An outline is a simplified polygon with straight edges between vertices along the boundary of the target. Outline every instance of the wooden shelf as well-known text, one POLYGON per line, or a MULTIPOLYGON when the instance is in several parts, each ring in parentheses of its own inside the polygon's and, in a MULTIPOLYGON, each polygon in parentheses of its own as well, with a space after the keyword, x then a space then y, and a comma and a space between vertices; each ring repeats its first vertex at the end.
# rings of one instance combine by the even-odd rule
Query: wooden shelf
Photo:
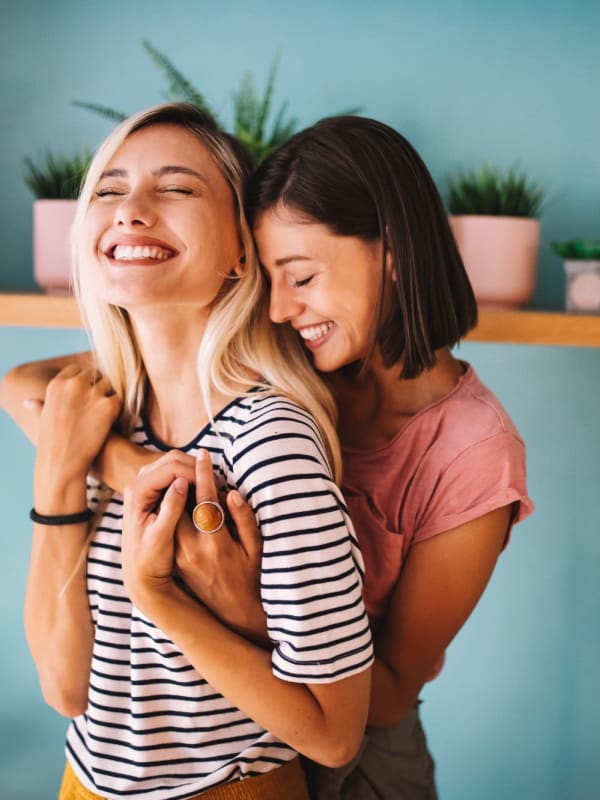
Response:
MULTIPOLYGON (((583 347, 600 347, 600 315, 592 316, 567 314, 562 312, 527 311, 510 311, 481 309, 479 325, 466 339, 470 341, 494 342, 583 347)), ((75 301, 70 297, 15 292, 0 294, 0 326, 11 326, 79 328, 81 323, 75 301)))

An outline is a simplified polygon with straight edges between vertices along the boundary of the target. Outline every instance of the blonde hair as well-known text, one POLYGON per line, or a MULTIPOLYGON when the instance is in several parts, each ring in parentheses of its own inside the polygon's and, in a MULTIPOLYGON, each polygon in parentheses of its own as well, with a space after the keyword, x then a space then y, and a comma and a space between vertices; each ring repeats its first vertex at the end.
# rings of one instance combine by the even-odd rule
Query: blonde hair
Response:
POLYGON ((194 134, 211 154, 231 189, 245 261, 242 276, 226 282, 211 313, 199 350, 197 363, 200 383, 207 412, 211 414, 211 398, 213 390, 232 398, 247 394, 250 374, 260 376, 258 384, 264 392, 282 394, 305 408, 314 418, 325 445, 334 478, 339 481, 341 477, 341 459, 336 431, 336 409, 332 396, 312 368, 296 335, 282 326, 274 326, 268 318, 268 291, 259 264, 251 232, 243 210, 243 193, 252 172, 252 163, 246 150, 235 138, 220 130, 209 116, 194 106, 183 103, 170 103, 151 108, 130 117, 119 125, 100 146, 90 166, 82 187, 71 235, 72 283, 99 368, 109 379, 122 403, 121 430, 128 435, 142 410, 147 389, 147 375, 127 310, 98 299, 93 289, 91 254, 84 251, 82 235, 86 214, 102 172, 127 137, 139 129, 162 123, 179 125, 194 134))

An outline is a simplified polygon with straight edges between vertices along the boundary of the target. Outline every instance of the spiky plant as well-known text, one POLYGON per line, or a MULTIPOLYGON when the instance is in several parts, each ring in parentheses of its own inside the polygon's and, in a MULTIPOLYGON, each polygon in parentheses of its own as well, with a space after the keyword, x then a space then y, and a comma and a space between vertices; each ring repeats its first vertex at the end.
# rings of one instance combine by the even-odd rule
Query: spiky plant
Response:
POLYGON ((91 154, 87 149, 71 158, 54 154, 47 149, 37 164, 29 157, 24 157, 25 182, 37 199, 77 199, 85 173, 91 160, 91 154))
MULTIPOLYGON (((286 116, 288 105, 287 101, 280 106, 271 125, 267 125, 272 109, 272 102, 275 80, 279 64, 279 54, 277 54, 271 66, 263 96, 259 97, 251 74, 247 73, 242 77, 239 87, 232 95, 233 103, 233 133, 245 143, 258 163, 272 151, 290 138, 297 128, 297 120, 286 116)), ((143 46, 155 65, 163 74, 167 81, 167 88, 164 94, 168 100, 189 102, 198 107, 211 116, 217 124, 221 125, 218 116, 202 94, 174 65, 171 60, 148 41, 144 41, 143 46)), ((87 109, 114 121, 122 121, 128 115, 111 107, 80 101, 74 101, 74 105, 87 109)), ((347 113, 356 113, 358 109, 353 109, 347 113)))
POLYGON ((544 189, 537 183, 531 180, 515 166, 504 172, 492 167, 483 167, 467 172, 461 172, 448 180, 448 208, 452 215, 491 215, 535 218, 539 216, 546 194, 544 189))
POLYGON ((577 239, 561 242, 552 242, 551 246, 555 253, 566 260, 600 260, 600 240, 592 240, 577 239))

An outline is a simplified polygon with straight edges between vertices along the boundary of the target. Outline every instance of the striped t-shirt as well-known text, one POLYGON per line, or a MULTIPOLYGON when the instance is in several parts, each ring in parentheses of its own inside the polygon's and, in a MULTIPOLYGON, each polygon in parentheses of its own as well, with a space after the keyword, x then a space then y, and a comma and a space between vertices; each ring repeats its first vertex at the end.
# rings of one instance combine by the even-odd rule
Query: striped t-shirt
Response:
MULTIPOLYGON (((67 757, 84 786, 105 797, 153 800, 190 797, 220 783, 268 771, 294 757, 295 752, 242 713, 202 678, 177 647, 128 600, 122 582, 120 551, 123 497, 114 493, 92 535, 88 559, 88 595, 95 633, 87 712, 72 721, 67 734, 67 757)), ((343 498, 332 480, 321 438, 312 419, 302 408, 279 396, 255 393, 230 403, 183 450, 193 455, 200 447, 209 450, 218 484, 225 489, 237 488, 254 509, 263 537, 261 593, 273 647, 272 666, 274 674, 284 680, 307 683, 330 682, 364 671, 372 662, 372 644, 362 596, 362 560, 343 498)), ((157 451, 168 449, 154 438, 146 423, 140 422, 131 440, 157 451)), ((91 488, 91 506, 98 502, 98 491, 91 488)))

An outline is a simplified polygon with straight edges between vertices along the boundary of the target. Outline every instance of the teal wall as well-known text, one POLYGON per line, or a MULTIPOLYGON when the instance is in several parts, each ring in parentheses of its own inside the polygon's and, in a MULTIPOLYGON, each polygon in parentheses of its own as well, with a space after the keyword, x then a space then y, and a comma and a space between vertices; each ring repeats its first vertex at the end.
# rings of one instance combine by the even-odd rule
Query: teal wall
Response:
MULTIPOLYGON (((329 0, 226 2, 135 0, 4 0, 0 8, 0 217, 3 221, 0 288, 31 287, 31 198, 22 181, 21 159, 49 147, 67 152, 86 144, 94 147, 110 128, 107 122, 69 104, 72 99, 92 100, 132 111, 162 100, 163 82, 140 45, 147 37, 198 85, 226 120, 231 112, 230 93, 248 68, 262 86, 275 51, 282 53, 275 101, 290 99, 290 109, 303 126, 326 114, 362 103, 365 112, 397 127, 418 147, 442 188, 449 171, 482 163, 519 164, 548 186, 552 198, 544 216, 538 287, 534 305, 561 309, 564 289, 560 263, 547 246, 550 239, 600 235, 600 107, 597 103, 600 69, 597 40, 600 6, 592 0, 575 2, 516 0, 423 0, 329 0)), ((599 793, 600 694, 594 681, 600 661, 600 566, 600 513, 598 509, 600 350, 471 344, 460 350, 505 402, 528 444, 530 489, 538 511, 516 531, 480 607, 450 649, 445 673, 424 691, 423 713, 437 762, 442 800, 591 800, 599 793)), ((9 800, 36 800, 52 796, 63 764, 62 743, 64 721, 44 706, 22 634, 22 600, 29 548, 32 449, 4 416, 0 420, 3 525, 0 534, 0 633, 4 645, 0 705, 0 796, 9 800)), ((83 340, 78 332, 0 328, 0 371, 20 361, 78 348, 83 340)))

